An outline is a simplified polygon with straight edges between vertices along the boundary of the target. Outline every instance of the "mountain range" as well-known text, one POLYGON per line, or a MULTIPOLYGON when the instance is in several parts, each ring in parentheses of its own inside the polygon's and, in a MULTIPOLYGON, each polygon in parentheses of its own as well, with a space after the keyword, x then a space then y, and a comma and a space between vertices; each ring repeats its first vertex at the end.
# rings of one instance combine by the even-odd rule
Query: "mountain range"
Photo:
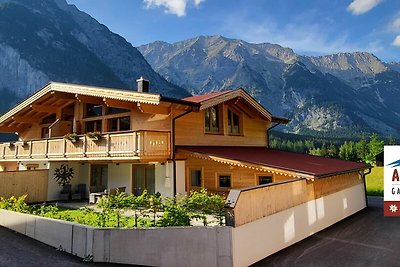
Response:
POLYGON ((87 14, 78 10, 74 5, 68 5, 65 0, 0 0, 0 90, 3 96, 0 102, 3 111, 18 99, 24 98, 50 81, 58 81, 127 89, 137 88, 135 80, 142 76, 150 80, 154 91, 170 96, 181 97, 190 95, 183 89, 168 82, 153 70, 138 50, 123 38, 112 32, 87 14))
POLYGON ((242 87, 248 91, 275 115, 288 117, 292 121, 282 130, 295 133, 328 136, 358 136, 362 133, 377 132, 383 135, 400 136, 400 112, 397 108, 400 98, 400 62, 385 63, 372 54, 363 52, 347 53, 316 57, 304 56, 295 53, 292 49, 269 43, 254 44, 220 36, 202 36, 171 44, 159 41, 135 48, 122 37, 112 32, 89 15, 68 4, 65 0, 0 0, 0 110, 4 111, 19 100, 23 99, 50 81, 66 82, 136 90, 135 80, 141 76, 150 80, 150 90, 167 96, 181 98, 186 96, 242 87))
POLYGON ((242 87, 248 91, 274 114, 289 117, 292 121, 285 127, 285 131, 303 134, 331 136, 358 136, 362 133, 376 132, 388 136, 400 136, 400 112, 396 106, 400 101, 400 62, 385 63, 371 53, 364 52, 344 53, 315 57, 296 54, 292 49, 275 44, 265 43, 255 44, 236 39, 231 39, 221 36, 201 36, 172 44, 159 41, 137 47, 154 69, 169 81, 187 89, 191 94, 198 94, 242 87))

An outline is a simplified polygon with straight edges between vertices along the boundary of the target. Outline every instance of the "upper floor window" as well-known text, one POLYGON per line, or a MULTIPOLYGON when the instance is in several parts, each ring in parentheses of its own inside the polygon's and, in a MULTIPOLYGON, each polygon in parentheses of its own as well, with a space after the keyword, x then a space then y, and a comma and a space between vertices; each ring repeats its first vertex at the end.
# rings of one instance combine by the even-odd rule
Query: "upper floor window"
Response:
POLYGON ((88 132, 102 132, 102 120, 94 120, 92 121, 87 121, 85 124, 85 131, 88 132))
POLYGON ((221 131, 221 125, 220 127, 221 120, 221 116, 220 107, 218 106, 214 106, 207 109, 205 109, 205 119, 204 123, 205 127, 205 132, 210 133, 220 133, 221 131))
POLYGON ((128 109, 120 108, 112 107, 108 107, 107 110, 107 114, 117 114, 130 112, 130 110, 128 109))
POLYGON ((241 133, 241 120, 239 114, 235 112, 230 109, 228 109, 228 133, 234 135, 240 135, 241 133))
POLYGON ((102 116, 103 114, 103 105, 89 104, 84 105, 86 106, 85 113, 86 117, 102 116))
POLYGON ((130 118, 128 115, 127 117, 123 117, 110 119, 108 121, 108 130, 109 132, 120 131, 126 131, 130 130, 130 118))

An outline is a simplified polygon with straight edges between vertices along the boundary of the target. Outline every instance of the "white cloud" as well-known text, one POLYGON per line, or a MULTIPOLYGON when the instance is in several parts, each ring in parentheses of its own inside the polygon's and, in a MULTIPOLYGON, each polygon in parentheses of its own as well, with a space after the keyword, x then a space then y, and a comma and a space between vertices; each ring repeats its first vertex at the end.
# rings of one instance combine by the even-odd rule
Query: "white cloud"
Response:
POLYGON ((383 0, 353 0, 353 1, 346 9, 354 15, 360 15, 366 13, 372 9, 379 4, 383 0))
POLYGON ((400 35, 396 36, 397 37, 393 40, 392 44, 393 46, 397 46, 400 47, 400 35))
POLYGON ((186 14, 186 9, 188 5, 188 4, 192 4, 196 7, 198 7, 201 3, 205 1, 206 0, 144 0, 147 9, 152 8, 160 7, 164 7, 166 13, 174 14, 178 16, 179 17, 185 16, 186 14))
POLYGON ((390 26, 390 29, 393 31, 400 31, 400 17, 399 17, 395 19, 391 22, 390 26))

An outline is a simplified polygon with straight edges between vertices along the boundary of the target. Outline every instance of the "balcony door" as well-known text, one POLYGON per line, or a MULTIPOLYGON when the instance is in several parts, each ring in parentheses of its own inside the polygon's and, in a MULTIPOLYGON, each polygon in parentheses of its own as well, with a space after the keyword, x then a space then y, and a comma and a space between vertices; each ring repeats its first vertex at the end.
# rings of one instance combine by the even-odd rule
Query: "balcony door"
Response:
POLYGON ((147 190, 149 194, 154 194, 155 192, 155 165, 133 165, 132 178, 132 191, 134 195, 138 196, 142 194, 145 189, 147 190))

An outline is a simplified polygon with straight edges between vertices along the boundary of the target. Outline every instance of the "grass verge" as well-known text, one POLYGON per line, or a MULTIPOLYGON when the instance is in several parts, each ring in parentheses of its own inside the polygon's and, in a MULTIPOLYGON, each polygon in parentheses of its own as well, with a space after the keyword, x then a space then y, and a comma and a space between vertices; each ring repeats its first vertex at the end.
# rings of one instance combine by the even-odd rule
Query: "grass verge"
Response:
POLYGON ((374 167, 371 172, 370 174, 366 175, 366 180, 367 194, 373 196, 383 196, 384 186, 384 178, 383 167, 374 167))

